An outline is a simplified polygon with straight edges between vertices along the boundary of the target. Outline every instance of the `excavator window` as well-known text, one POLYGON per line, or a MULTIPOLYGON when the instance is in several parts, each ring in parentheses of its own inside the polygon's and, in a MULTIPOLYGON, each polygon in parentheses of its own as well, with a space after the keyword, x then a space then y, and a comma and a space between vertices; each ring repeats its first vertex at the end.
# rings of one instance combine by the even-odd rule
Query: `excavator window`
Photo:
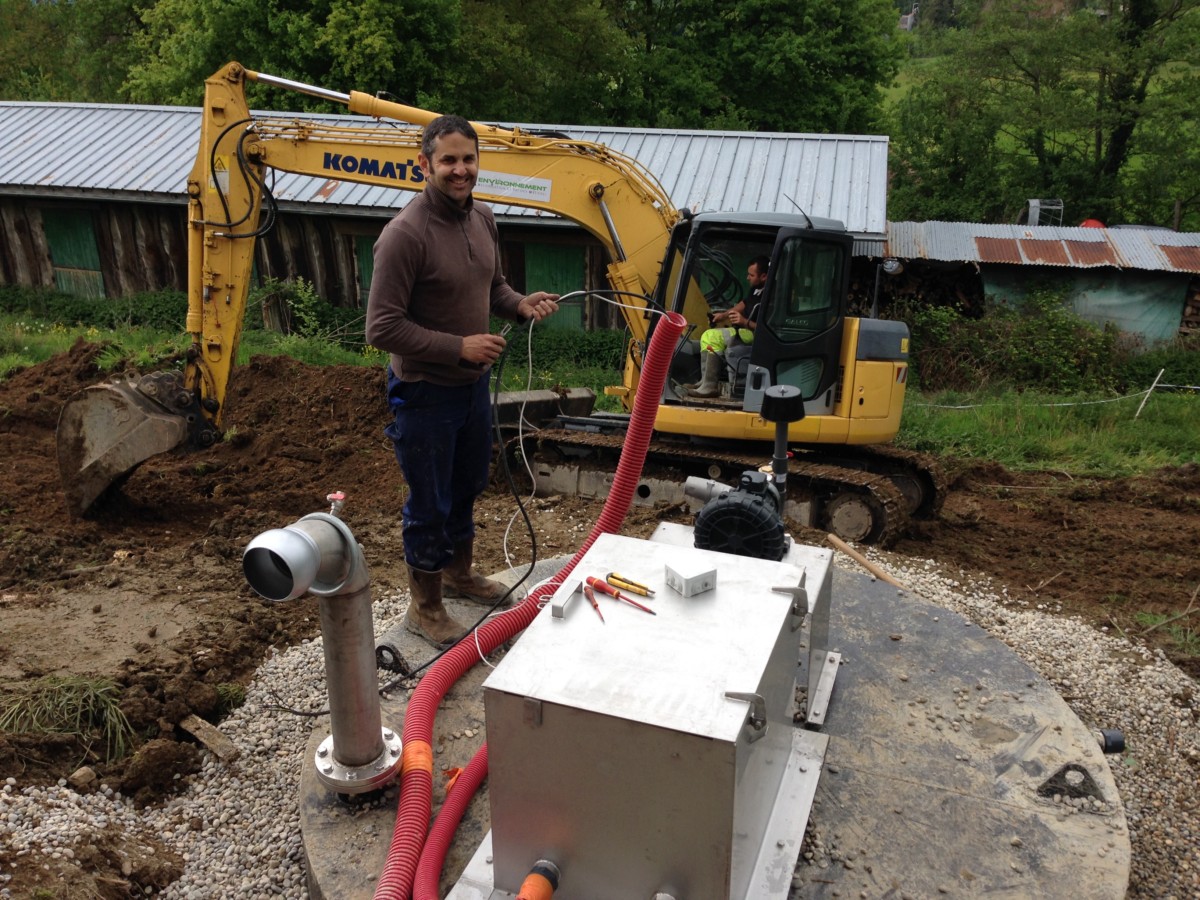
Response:
POLYGON ((691 322, 706 326, 707 314, 727 310, 748 297, 749 289, 746 278, 747 266, 757 257, 770 254, 776 235, 774 230, 724 226, 711 226, 691 235, 685 246, 680 240, 673 242, 664 267, 667 278, 665 304, 684 313, 691 322))
POLYGON ((700 289, 703 293, 710 309, 715 310, 728 309, 744 298, 745 291, 744 283, 731 254, 723 246, 699 243, 693 271, 700 289))
POLYGON ((820 243, 796 238, 786 242, 776 264, 767 324, 782 341, 793 342, 808 339, 833 327, 840 318, 840 294, 845 250, 841 245, 820 243))

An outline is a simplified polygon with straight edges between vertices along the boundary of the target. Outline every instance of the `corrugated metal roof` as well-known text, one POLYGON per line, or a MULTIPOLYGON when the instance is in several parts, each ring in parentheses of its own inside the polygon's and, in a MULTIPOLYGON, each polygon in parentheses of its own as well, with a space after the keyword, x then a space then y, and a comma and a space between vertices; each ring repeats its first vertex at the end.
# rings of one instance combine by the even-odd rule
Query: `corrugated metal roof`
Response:
MULTIPOLYGON (((881 236, 885 233, 888 137, 882 136, 821 135, 521 125, 530 130, 553 130, 602 144, 636 159, 657 176, 677 207, 698 211, 797 212, 842 221, 853 234, 881 236)), ((64 196, 112 196, 135 192, 159 202, 180 202, 196 151, 200 114, 198 108, 114 105, 0 102, 0 191, 11 194, 42 193, 64 196)), ((324 179, 278 173, 274 190, 279 200, 392 213, 412 196, 394 189, 340 183, 333 187, 324 179)), ((314 119, 332 124, 374 125, 369 117, 277 114, 286 119, 314 119)), ((498 215, 520 217, 546 215, 517 207, 495 206, 498 215)))
POLYGON ((1057 266, 1076 268, 1112 267, 1124 269, 1200 273, 1200 233, 1181 233, 1163 229, 1066 227, 934 222, 893 222, 888 224, 885 254, 902 259, 923 259, 941 261, 1057 266))

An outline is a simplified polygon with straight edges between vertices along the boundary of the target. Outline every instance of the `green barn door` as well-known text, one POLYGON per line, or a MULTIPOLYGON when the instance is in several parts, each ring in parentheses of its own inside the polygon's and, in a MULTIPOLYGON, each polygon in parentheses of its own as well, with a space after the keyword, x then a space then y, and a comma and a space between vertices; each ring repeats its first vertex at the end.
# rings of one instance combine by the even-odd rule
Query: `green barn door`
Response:
POLYGON ((101 266, 90 213, 76 211, 42 210, 43 231, 49 248, 57 290, 62 292, 88 298, 101 298, 105 296, 101 266))
POLYGON ((354 251, 357 264, 358 276, 358 297, 361 308, 366 308, 373 274, 373 248, 377 238, 357 234, 354 238, 354 251))
MULTIPOLYGON (((586 260, 586 251, 585 247, 556 244, 524 243, 526 291, 530 292, 542 290, 563 295, 580 290, 585 286, 586 260)), ((543 326, 563 329, 584 330, 585 308, 584 297, 580 296, 560 304, 559 312, 544 321, 543 326)))

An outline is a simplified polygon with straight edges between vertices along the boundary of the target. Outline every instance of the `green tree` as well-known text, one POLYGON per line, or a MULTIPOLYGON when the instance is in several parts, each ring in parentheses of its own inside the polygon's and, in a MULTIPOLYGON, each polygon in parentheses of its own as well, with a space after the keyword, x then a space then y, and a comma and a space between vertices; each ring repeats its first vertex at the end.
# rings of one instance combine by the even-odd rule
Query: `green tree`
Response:
POLYGON ((123 99, 120 89, 126 69, 133 60, 132 38, 140 29, 140 15, 148 0, 73 0, 69 2, 35 2, 31 0, 0 0, 0 98, 29 101, 115 102, 123 99))
POLYGON ((1192 232, 1200 231, 1200 126, 1195 111, 1200 108, 1200 80, 1190 68, 1180 67, 1180 71, 1169 76, 1170 83, 1147 97, 1142 120, 1133 136, 1129 161, 1121 173, 1118 195, 1121 201, 1120 214, 1127 221, 1165 226, 1192 232))
POLYGON ((638 56, 627 95, 630 124, 664 127, 737 128, 788 131, 870 131, 878 126, 883 89, 896 75, 899 58, 895 7, 888 0, 630 0, 616 8, 617 20, 634 41, 638 56))
MULTIPOLYGON (((1070 219, 1098 218, 1113 223, 1150 212, 1134 192, 1146 187, 1146 175, 1165 168, 1192 173, 1198 150, 1174 137, 1182 109, 1193 108, 1198 95, 1191 61, 1200 35, 1200 0, 1129 0, 1125 3, 1072 3, 1061 13, 1039 0, 994 0, 972 27, 944 33, 946 54, 897 109, 894 162, 898 171, 917 172, 931 211, 954 207, 953 194, 964 182, 985 183, 990 171, 1003 202, 987 202, 992 216, 1013 217, 1027 197, 1062 197, 1070 219), (930 135, 950 136, 951 143, 968 134, 976 156, 944 155, 966 164, 965 174, 929 151, 930 135), (949 96, 972 96, 974 107, 939 102, 949 96), (995 125, 990 143, 985 133, 995 125)), ((1161 199, 1151 218, 1162 221, 1175 199, 1195 201, 1196 188, 1158 179, 1155 195, 1161 199)), ((919 192, 914 190, 892 209, 892 217, 928 218, 919 192)), ((963 195, 958 218, 969 218, 980 205, 963 195)))
POLYGON ((893 221, 919 220, 924 221, 1011 221, 1016 212, 1006 194, 1005 161, 1000 139, 1003 121, 988 107, 982 82, 965 78, 932 78, 910 93, 895 112, 897 126, 892 129, 888 213, 893 221))
MULTIPOLYGON (((458 23, 459 5, 431 0, 326 0, 304 4, 278 0, 158 0, 145 14, 145 29, 137 39, 142 61, 130 68, 126 88, 132 100, 149 103, 199 104, 205 79, 229 61, 237 60, 251 69, 336 90, 384 90, 406 99, 431 91, 439 81, 441 63, 450 53, 458 23)), ((324 102, 288 91, 286 95, 261 89, 255 95, 256 105, 282 109, 321 108, 324 102)))
POLYGON ((547 123, 608 124, 615 121, 621 106, 621 90, 631 58, 629 38, 620 30, 600 0, 579 0, 557 4, 532 4, 519 0, 462 0, 461 24, 454 49, 438 67, 439 79, 425 104, 477 119, 547 123))

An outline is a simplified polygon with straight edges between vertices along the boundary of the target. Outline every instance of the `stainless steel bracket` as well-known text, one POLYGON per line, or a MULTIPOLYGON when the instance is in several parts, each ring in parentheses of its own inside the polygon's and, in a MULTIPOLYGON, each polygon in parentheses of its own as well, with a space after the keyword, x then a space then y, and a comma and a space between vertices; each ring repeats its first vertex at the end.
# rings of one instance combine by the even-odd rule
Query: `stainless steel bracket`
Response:
POLYGON ((747 692, 726 692, 724 696, 728 699, 749 702, 750 708, 745 725, 748 743, 753 743, 765 735, 767 730, 767 722, 765 700, 761 695, 747 692))

